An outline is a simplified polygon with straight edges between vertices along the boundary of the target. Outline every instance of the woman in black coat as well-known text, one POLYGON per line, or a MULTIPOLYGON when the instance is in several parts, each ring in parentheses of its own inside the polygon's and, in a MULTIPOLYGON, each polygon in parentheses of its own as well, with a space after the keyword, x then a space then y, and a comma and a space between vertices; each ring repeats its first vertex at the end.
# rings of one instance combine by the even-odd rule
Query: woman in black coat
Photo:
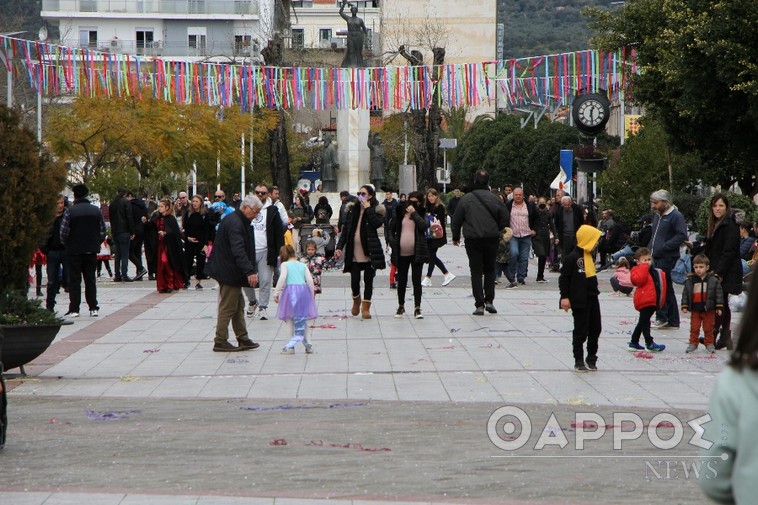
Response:
POLYGON ((358 192, 358 201, 349 203, 346 208, 346 216, 341 235, 335 251, 335 256, 338 260, 344 255, 344 273, 351 273, 351 287, 353 302, 351 314, 356 317, 360 311, 364 319, 371 319, 370 310, 373 288, 373 280, 376 269, 384 269, 386 265, 381 243, 377 230, 383 225, 386 210, 376 199, 374 186, 369 184, 361 187, 358 192), (364 297, 361 301, 360 288, 360 282, 361 272, 364 272, 364 297))
POLYGON ((212 244, 214 228, 211 223, 209 216, 203 202, 202 196, 194 195, 190 204, 190 208, 183 221, 183 230, 185 241, 185 251, 187 282, 192 270, 193 263, 196 263, 196 272, 195 276, 197 280, 196 289, 202 289, 201 280, 207 278, 205 271, 206 255, 208 250, 208 246, 212 244))
POLYGON ((328 201, 326 196, 319 197, 317 205, 315 206, 313 210, 316 224, 322 225, 323 223, 328 225, 333 214, 333 210, 328 201))
POLYGON ((398 303, 398 307, 395 317, 401 318, 405 314, 404 303, 408 280, 408 271, 411 270, 414 299, 414 318, 419 319, 424 319, 420 308, 422 296, 422 285, 421 281, 423 266, 430 258, 427 246, 426 233, 429 228, 429 224, 423 204, 423 194, 419 192, 411 192, 408 197, 408 201, 400 204, 396 208, 395 215, 390 224, 389 240, 392 248, 391 259, 397 270, 396 276, 398 303))
POLYGON ((731 311, 729 307, 729 295, 742 293, 742 267, 739 254, 740 242, 739 227, 734 220, 729 202, 725 195, 718 193, 711 198, 704 254, 709 258, 711 270, 719 277, 724 293, 724 305, 721 315, 717 315, 714 330, 714 334, 719 336, 716 342, 716 349, 727 348, 731 350, 733 346, 731 335, 731 311))
POLYGON ((429 188, 426 192, 425 207, 428 220, 435 218, 439 221, 442 227, 442 237, 434 238, 429 237, 427 240, 427 245, 429 257, 429 264, 426 275, 422 282, 422 286, 432 286, 431 277, 436 265, 444 275, 442 286, 447 286, 456 276, 449 272, 445 265, 437 255, 437 250, 447 243, 446 228, 447 220, 445 207, 440 201, 439 193, 433 188, 429 188))

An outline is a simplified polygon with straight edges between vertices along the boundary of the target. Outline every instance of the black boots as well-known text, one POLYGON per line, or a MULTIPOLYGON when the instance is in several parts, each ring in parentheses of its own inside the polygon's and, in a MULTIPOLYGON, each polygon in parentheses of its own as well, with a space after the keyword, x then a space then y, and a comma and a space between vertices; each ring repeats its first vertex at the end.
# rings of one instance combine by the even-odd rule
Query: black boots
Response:
POLYGON ((719 335, 718 339, 716 340, 715 347, 718 351, 725 348, 728 350, 733 350, 733 342, 730 329, 724 329, 722 328, 719 335))

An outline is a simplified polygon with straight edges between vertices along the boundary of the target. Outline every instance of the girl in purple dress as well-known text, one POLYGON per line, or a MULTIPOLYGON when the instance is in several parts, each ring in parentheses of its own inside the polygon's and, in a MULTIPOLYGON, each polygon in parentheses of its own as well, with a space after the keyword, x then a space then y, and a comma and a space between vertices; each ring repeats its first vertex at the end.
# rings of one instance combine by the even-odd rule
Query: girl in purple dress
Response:
POLYGON ((309 354, 313 352, 313 346, 307 341, 306 330, 307 320, 317 319, 318 315, 314 293, 315 289, 312 275, 306 265, 298 261, 292 245, 285 245, 280 249, 281 265, 281 272, 275 290, 274 300, 278 305, 277 317, 284 321, 292 321, 294 328, 293 336, 282 350, 282 354, 295 354, 295 344, 302 342, 305 348, 305 352, 309 354))

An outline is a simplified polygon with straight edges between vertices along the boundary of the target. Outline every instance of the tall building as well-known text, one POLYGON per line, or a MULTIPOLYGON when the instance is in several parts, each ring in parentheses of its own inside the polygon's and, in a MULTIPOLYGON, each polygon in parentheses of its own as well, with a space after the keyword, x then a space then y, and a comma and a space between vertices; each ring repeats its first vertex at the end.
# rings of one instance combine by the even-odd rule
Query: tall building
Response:
POLYGON ((260 61, 260 50, 269 37, 273 24, 275 0, 42 0, 41 16, 50 24, 58 28, 60 36, 59 44, 102 51, 195 60, 229 61, 233 59, 254 62, 260 61))

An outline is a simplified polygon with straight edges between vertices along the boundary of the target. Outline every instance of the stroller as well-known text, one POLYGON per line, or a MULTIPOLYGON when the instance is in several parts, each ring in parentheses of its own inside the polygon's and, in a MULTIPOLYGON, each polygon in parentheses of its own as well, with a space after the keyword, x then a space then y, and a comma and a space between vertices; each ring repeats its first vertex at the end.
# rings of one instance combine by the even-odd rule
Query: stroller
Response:
POLYGON ((314 230, 320 230, 322 237, 326 240, 325 251, 325 258, 328 260, 334 256, 336 245, 336 238, 337 234, 335 229, 333 226, 326 224, 320 225, 308 224, 304 224, 300 229, 298 252, 300 256, 304 256, 306 252, 306 244, 314 235, 314 230))

